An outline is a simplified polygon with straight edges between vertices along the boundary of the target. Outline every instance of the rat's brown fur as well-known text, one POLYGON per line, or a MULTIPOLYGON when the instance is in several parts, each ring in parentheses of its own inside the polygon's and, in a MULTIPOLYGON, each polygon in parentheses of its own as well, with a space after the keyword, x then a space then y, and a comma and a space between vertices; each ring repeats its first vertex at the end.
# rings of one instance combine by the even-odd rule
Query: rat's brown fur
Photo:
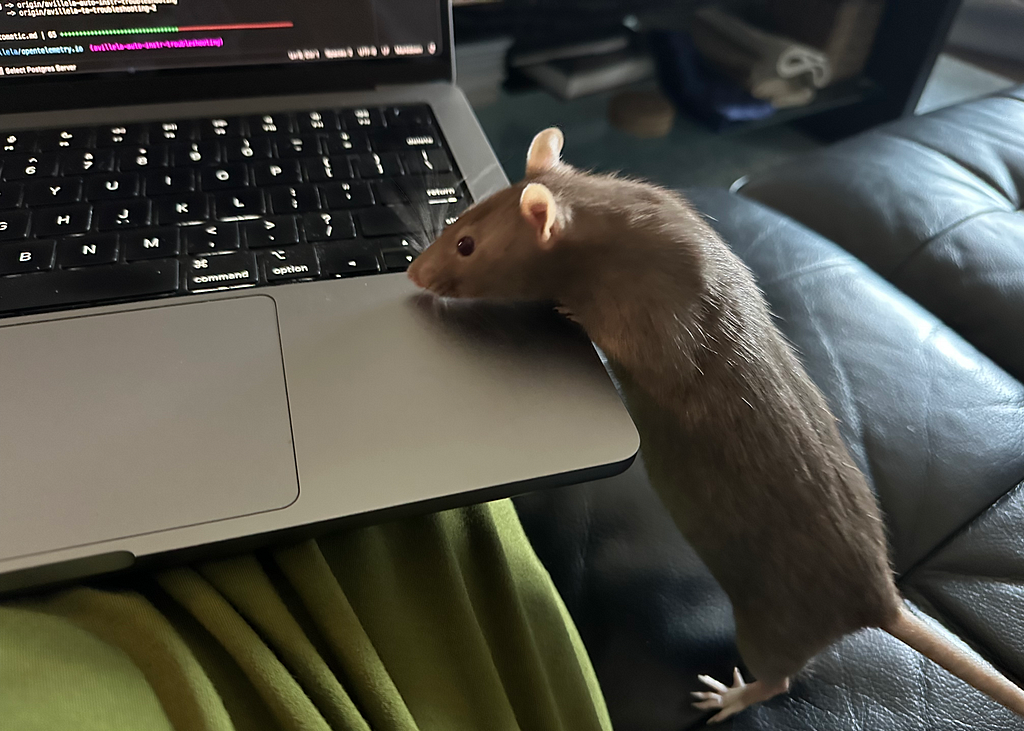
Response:
POLYGON ((733 603, 739 650, 752 673, 761 680, 785 679, 801 669, 809 658, 842 636, 865 626, 883 627, 897 616, 901 603, 892 578, 880 514, 867 483, 848 454, 824 400, 776 329, 750 272, 681 198, 668 192, 611 178, 558 171, 537 176, 560 201, 570 200, 572 223, 556 246, 578 250, 587 260, 558 300, 569 309, 611 361, 639 430, 649 477, 687 537, 733 603))
POLYGON ((643 183, 583 173, 556 162, 534 170, 528 179, 471 208, 422 255, 409 272, 414 281, 444 295, 555 301, 569 310, 611 362, 639 431, 649 477, 680 528, 732 601, 740 654, 763 686, 748 696, 758 701, 782 690, 811 657, 845 635, 865 627, 882 627, 1019 713, 1024 714, 1024 693, 993 669, 958 651, 906 610, 893 580, 881 516, 870 488, 848 453, 825 401, 774 324, 751 273, 681 196, 643 183), (528 183, 540 183, 550 191, 556 206, 551 245, 538 245, 538 230, 518 204, 528 183), (457 256, 454 242, 471 235, 478 244, 471 257, 457 256))

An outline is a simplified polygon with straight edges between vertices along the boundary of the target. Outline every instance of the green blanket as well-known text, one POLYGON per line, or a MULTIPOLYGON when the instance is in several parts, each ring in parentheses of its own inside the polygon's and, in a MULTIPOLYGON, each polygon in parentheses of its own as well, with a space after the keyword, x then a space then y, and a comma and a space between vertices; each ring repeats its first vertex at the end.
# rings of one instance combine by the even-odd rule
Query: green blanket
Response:
POLYGON ((172 570, 111 589, 80 587, 0 604, 0 726, 12 730, 203 730, 436 729, 440 730, 567 729, 585 731, 611 728, 598 684, 577 632, 547 574, 530 547, 509 500, 349 532, 259 554, 172 570))

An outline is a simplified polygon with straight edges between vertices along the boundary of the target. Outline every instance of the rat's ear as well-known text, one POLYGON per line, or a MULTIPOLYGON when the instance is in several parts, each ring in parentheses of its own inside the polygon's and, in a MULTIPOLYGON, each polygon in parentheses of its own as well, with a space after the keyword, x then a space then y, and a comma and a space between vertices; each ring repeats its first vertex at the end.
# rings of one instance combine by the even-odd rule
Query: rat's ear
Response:
POLYGON ((527 157, 526 168, 527 174, 536 174, 549 170, 559 163, 560 155, 564 142, 564 135, 558 128, 552 127, 542 131, 535 136, 530 146, 527 157))
POLYGON ((522 216, 536 231, 539 245, 543 248, 549 248, 553 245, 552 230, 557 214, 557 205, 551 192, 546 186, 538 183, 531 183, 524 188, 520 201, 520 208, 522 216))

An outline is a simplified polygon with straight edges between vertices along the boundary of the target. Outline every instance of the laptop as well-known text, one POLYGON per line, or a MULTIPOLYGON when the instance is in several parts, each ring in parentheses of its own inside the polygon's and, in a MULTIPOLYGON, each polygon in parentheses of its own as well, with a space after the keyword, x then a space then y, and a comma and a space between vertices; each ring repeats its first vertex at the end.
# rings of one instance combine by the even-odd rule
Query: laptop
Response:
POLYGON ((296 0, 290 3, 184 0, 65 2, 5 3, 0 19, 0 592, 12 592, 114 571, 300 539, 323 530, 512 495, 519 491, 605 477, 628 467, 639 447, 636 431, 593 347, 578 331, 541 309, 438 302, 418 292, 402 272, 441 227, 507 181, 470 107, 454 82, 451 11, 444 0, 296 0))

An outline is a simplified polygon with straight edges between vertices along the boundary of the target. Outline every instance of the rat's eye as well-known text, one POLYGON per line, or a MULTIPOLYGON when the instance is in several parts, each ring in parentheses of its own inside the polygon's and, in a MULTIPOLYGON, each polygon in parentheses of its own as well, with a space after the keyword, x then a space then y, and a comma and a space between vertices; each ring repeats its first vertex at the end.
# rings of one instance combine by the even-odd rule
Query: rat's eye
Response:
POLYGON ((457 244, 457 250, 460 255, 465 256, 469 256, 475 251, 475 242, 473 238, 468 236, 465 236, 460 239, 457 244))

